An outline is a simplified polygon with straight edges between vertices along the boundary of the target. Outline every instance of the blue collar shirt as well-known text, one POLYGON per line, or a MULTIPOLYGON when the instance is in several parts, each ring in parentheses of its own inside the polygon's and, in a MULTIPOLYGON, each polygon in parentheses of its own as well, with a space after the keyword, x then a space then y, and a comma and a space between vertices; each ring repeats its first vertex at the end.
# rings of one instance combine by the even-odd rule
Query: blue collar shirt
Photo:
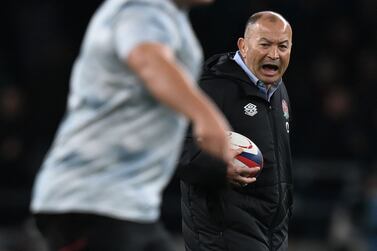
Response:
POLYGON ((282 82, 282 80, 281 79, 275 83, 271 85, 269 89, 267 89, 264 83, 255 76, 245 63, 241 56, 239 51, 238 50, 233 58, 233 59, 244 71, 259 90, 261 92, 265 95, 267 100, 270 101, 271 98, 273 94, 279 87, 282 82))

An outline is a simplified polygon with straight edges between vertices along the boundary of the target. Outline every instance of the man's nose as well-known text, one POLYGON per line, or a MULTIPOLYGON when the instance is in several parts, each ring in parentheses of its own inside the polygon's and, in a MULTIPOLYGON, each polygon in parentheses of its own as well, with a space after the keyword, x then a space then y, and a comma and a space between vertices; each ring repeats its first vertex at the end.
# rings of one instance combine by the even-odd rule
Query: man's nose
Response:
POLYGON ((274 59, 274 60, 279 58, 279 55, 277 46, 271 46, 271 47, 268 53, 268 57, 272 59, 274 59))

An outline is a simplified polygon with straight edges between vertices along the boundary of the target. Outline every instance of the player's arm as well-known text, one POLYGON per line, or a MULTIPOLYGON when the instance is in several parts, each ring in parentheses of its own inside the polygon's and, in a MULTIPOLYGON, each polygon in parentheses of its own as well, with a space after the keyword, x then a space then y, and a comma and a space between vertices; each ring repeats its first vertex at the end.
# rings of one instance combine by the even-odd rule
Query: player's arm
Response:
MULTIPOLYGON (((248 178, 250 170, 234 164, 232 160, 227 163, 223 162, 200 150, 192 136, 191 131, 189 129, 185 142, 181 156, 178 165, 177 173, 180 179, 188 183, 211 189, 219 189, 226 186, 229 182, 236 185, 243 184, 247 184, 255 181, 255 178, 248 178)), ((233 158, 242 152, 242 148, 230 151, 233 158)))
POLYGON ((225 132, 229 127, 226 121, 214 105, 208 99, 192 82, 193 81, 177 63, 174 54, 168 47, 158 43, 141 43, 131 50, 127 57, 126 62, 130 67, 143 81, 146 87, 157 100, 175 110, 183 114, 193 122, 194 132, 195 137, 199 140, 199 144, 203 149, 216 156, 227 161, 230 159, 229 146, 228 140, 225 132))

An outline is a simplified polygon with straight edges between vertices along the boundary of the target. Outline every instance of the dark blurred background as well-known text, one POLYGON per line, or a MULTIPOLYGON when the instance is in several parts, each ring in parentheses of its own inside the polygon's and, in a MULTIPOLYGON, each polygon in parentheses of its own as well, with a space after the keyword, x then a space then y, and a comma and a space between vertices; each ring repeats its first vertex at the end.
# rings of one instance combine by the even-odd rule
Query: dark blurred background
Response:
MULTIPOLYGON (((206 58, 216 53, 236 50, 237 38, 243 34, 246 20, 252 13, 263 10, 272 10, 281 13, 293 26, 293 48, 291 62, 284 79, 288 89, 293 109, 293 122, 291 126, 291 136, 294 156, 295 196, 295 208, 290 230, 290 250, 320 251, 329 250, 377 250, 377 100, 375 96, 377 89, 377 0, 372 0, 217 0, 214 5, 192 9, 190 16, 195 30, 203 46, 206 58)), ((0 140, 0 249, 6 251, 40 251, 45 250, 30 218, 28 207, 33 179, 51 142, 65 110, 70 72, 89 18, 102 0, 37 0, 21 1, 3 0, 0 9, 0 117, 1 125, 0 140)), ((177 180, 173 180, 166 191, 163 209, 163 221, 180 243, 179 187, 177 180)))

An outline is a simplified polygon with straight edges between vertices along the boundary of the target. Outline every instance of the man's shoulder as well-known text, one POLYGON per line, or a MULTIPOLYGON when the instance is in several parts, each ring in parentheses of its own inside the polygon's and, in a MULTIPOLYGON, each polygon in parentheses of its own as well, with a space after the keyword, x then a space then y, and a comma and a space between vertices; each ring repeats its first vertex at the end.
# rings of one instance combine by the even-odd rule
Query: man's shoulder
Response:
POLYGON ((208 95, 212 98, 218 101, 219 104, 224 104, 225 101, 237 100, 242 94, 242 89, 239 82, 238 84, 236 80, 225 77, 216 77, 214 78, 202 79, 199 83, 200 88, 208 95))
POLYGON ((199 85, 202 88, 208 90, 215 90, 223 92, 233 92, 237 89, 240 84, 236 79, 226 76, 203 75, 200 80, 199 85))
POLYGON ((203 68, 203 73, 201 79, 201 81, 208 83, 215 82, 221 82, 225 86, 229 88, 233 87, 242 83, 242 82, 247 83, 251 81, 239 65, 235 62, 234 58, 235 52, 226 52, 228 53, 217 54, 207 59, 203 68))
POLYGON ((220 74, 225 73, 230 70, 233 70, 227 68, 230 67, 234 64, 233 56, 234 58, 234 53, 232 52, 226 52, 228 53, 224 53, 216 54, 212 56, 205 60, 204 66, 203 69, 203 74, 216 73, 220 74))

